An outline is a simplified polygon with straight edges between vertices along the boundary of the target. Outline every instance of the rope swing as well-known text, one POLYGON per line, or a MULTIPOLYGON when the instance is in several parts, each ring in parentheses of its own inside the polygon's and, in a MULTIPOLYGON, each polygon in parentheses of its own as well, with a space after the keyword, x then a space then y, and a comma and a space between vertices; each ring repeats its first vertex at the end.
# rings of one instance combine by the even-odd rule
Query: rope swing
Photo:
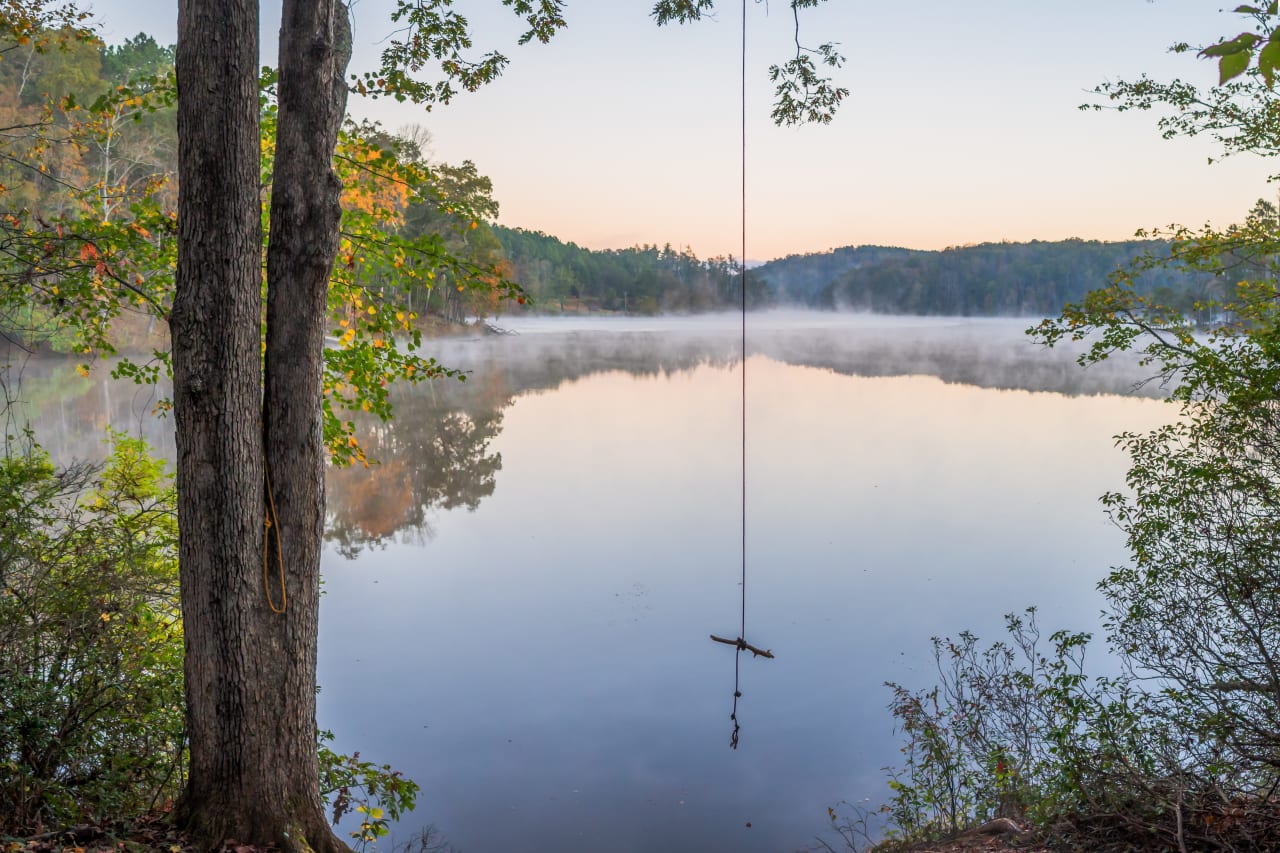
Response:
POLYGON ((746 214, 747 162, 747 0, 742 0, 741 17, 741 190, 740 208, 741 226, 740 284, 741 404, 741 519, 740 628, 736 640, 710 635, 711 641, 735 646, 733 703, 730 719, 733 723, 730 744, 731 749, 737 749, 739 743, 740 725, 738 718, 738 701, 742 696, 740 685, 740 663, 742 651, 750 651, 754 657, 775 658, 770 650, 761 648, 746 642, 747 540, 747 347, 746 322, 747 302, 746 261, 747 239, 746 214))
POLYGON ((274 614, 284 614, 287 608, 287 594, 283 561, 281 534, 269 475, 268 466, 264 463, 264 475, 267 497, 267 503, 264 520, 263 561, 263 586, 269 608, 274 614), (277 563, 279 574, 279 584, 281 599, 278 607, 274 601, 269 580, 269 544, 273 528, 275 533, 277 563))

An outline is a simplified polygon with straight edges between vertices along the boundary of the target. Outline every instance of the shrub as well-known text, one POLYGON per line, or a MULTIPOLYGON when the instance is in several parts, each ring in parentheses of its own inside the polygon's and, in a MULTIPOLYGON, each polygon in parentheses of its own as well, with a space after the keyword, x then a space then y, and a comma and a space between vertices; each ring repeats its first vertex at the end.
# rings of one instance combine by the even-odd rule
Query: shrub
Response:
POLYGON ((1078 759, 1089 750, 1089 724, 1106 704, 1092 689, 1082 667, 1089 635, 1058 632, 1049 638, 1052 651, 1044 653, 1034 609, 1005 617, 1009 640, 981 648, 978 637, 966 632, 956 640, 933 638, 939 682, 930 689, 916 693, 892 682, 893 700, 890 707, 904 740, 905 767, 892 773, 890 785, 895 794, 886 808, 897 838, 905 841, 950 836, 993 818, 1043 817, 1064 807, 1078 789, 1078 759))
POLYGON ((334 739, 332 732, 322 731, 317 734, 322 795, 332 804, 332 823, 336 827, 344 816, 354 811, 360 818, 360 826, 349 834, 358 850, 367 849, 389 833, 391 823, 413 809, 420 787, 387 764, 380 765, 361 759, 359 751, 349 756, 335 753, 326 744, 334 739))
MULTIPOLYGON (((0 461, 0 832, 18 835, 82 822, 99 823, 137 818, 176 798, 185 780, 183 645, 177 590, 177 533, 174 489, 163 462, 150 456, 144 441, 113 434, 111 455, 101 468, 80 465, 58 470, 44 451, 32 444, 0 461)), ((323 790, 332 803, 334 824, 351 811, 360 814, 361 826, 350 834, 362 850, 389 832, 390 823, 412 809, 418 786, 390 767, 334 753, 325 744, 333 735, 321 731, 318 744, 323 790)))
POLYGON ((13 833, 147 810, 176 793, 183 779, 182 635, 176 603, 177 555, 173 488, 161 462, 150 457, 142 441, 115 435, 110 459, 99 470, 81 465, 59 471, 37 446, 0 460, 0 708, 0 829, 13 833))

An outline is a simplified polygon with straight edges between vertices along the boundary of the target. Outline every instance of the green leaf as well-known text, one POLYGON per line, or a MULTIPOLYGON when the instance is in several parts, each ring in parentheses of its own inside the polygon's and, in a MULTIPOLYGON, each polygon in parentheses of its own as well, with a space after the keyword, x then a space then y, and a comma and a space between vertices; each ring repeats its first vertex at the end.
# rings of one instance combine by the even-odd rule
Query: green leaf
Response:
POLYGON ((1240 52, 1222 56, 1219 63, 1220 75, 1219 86, 1244 73, 1249 64, 1250 56, 1249 52, 1240 52))
POLYGON ((1253 33, 1243 33, 1230 40, 1224 41, 1206 48, 1199 53, 1201 57, 1213 57, 1230 55, 1249 51, 1261 38, 1253 33))
POLYGON ((1273 86, 1276 68, 1280 67, 1280 42, 1270 42, 1258 53, 1258 66, 1265 79, 1268 86, 1273 86))

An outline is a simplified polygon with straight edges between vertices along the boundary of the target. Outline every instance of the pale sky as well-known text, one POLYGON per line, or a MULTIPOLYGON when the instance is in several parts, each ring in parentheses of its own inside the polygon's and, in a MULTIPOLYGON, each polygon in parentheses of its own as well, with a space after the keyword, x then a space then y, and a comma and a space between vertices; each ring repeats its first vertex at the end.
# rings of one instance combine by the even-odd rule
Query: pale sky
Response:
MULTIPOLYGON (((1215 0, 914 0, 832 0, 802 17, 803 42, 839 41, 849 61, 836 75, 851 92, 831 126, 781 130, 771 125, 767 65, 787 59, 791 20, 786 1, 748 2, 747 257, 760 260, 860 243, 932 248, 988 241, 1069 238, 1126 239, 1141 227, 1237 222, 1257 198, 1277 194, 1265 180, 1280 164, 1243 156, 1207 166, 1215 149, 1206 141, 1163 141, 1151 113, 1080 112, 1095 84, 1142 74, 1212 83, 1215 68, 1207 62, 1165 52, 1174 41, 1205 43, 1240 31, 1240 17, 1222 12, 1215 0)), ((471 158, 493 181, 503 224, 543 231, 590 248, 619 248, 646 242, 691 247, 700 257, 740 253, 739 3, 719 0, 716 19, 681 28, 656 28, 649 17, 652 0, 569 0, 568 27, 548 45, 514 46, 520 23, 498 0, 458 0, 477 28, 477 48, 501 48, 512 60, 503 79, 430 112, 406 105, 352 98, 351 111, 395 129, 416 122, 432 131, 436 157, 452 163, 471 158)), ((111 42, 145 30, 166 43, 176 38, 176 0, 99 0, 91 5, 111 42)), ((357 0, 353 71, 371 70, 387 34, 392 0, 357 0)), ((274 62, 279 4, 263 3, 264 63, 274 62)))

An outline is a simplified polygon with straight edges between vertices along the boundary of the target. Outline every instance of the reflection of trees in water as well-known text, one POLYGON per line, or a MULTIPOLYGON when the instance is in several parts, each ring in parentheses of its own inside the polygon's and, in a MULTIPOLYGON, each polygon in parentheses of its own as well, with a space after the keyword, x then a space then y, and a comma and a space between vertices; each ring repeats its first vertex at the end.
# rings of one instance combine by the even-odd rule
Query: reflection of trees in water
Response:
POLYGON ((366 423, 358 436, 375 465, 329 470, 327 478, 327 512, 326 537, 344 557, 353 558, 367 547, 383 547, 398 534, 421 541, 432 536, 430 517, 432 510, 474 509, 495 489, 495 478, 502 465, 501 454, 490 452, 489 447, 501 430, 503 409, 511 402, 511 396, 491 384, 490 399, 469 401, 474 409, 459 408, 455 395, 421 387, 396 396, 396 419, 388 424, 366 423))
MULTIPOLYGON (((545 391, 600 372, 619 371, 642 377, 675 373, 703 366, 730 368, 740 360, 740 338, 735 331, 686 335, 671 332, 579 333, 436 342, 433 355, 443 363, 469 371, 469 382, 442 380, 420 386, 400 388, 393 395, 397 415, 391 423, 366 422, 360 438, 377 466, 330 470, 328 477, 328 538, 344 556, 353 557, 366 547, 383 547, 397 536, 420 541, 432 537, 431 512, 462 508, 473 510, 495 491, 502 456, 489 448, 502 429, 503 410, 520 395, 545 391)), ((1082 372, 1070 352, 1041 350, 1028 344, 1017 328, 960 325, 928 329, 815 329, 800 331, 750 330, 747 351, 792 364, 819 367, 854 376, 936 375, 945 381, 995 388, 1016 388, 1072 394, 1130 392, 1143 371, 1124 360, 1082 372)))
POLYGON ((624 371, 638 376, 671 373, 703 365, 728 366, 737 358, 731 342, 709 348, 705 342, 674 346, 658 337, 622 346, 614 339, 560 340, 560 346, 494 348, 479 340, 471 346, 446 345, 438 360, 470 371, 467 382, 444 380, 394 391, 395 419, 385 424, 372 420, 357 424, 357 436, 376 465, 329 470, 327 477, 327 539, 343 557, 353 558, 368 547, 384 547, 393 540, 423 541, 432 537, 431 512, 475 508, 494 492, 503 457, 489 448, 502 429, 503 412, 519 395, 553 389, 567 382, 605 371, 624 371))
MULTIPOLYGON (((741 344, 736 330, 582 332, 432 341, 432 354, 442 363, 470 371, 467 383, 445 380, 395 390, 396 417, 392 423, 366 422, 360 437, 378 465, 328 471, 328 538, 343 555, 352 556, 369 546, 383 546, 398 536, 421 540, 431 537, 431 512, 475 508, 494 491, 503 459, 490 447, 502 429, 503 410, 522 394, 543 392, 600 372, 619 371, 639 376, 656 376, 707 366, 729 369, 739 361, 741 344)), ((748 351, 791 364, 819 367, 854 376, 930 375, 961 384, 1067 393, 1128 393, 1147 372, 1122 358, 1081 371, 1069 351, 1046 351, 1029 345, 1013 323, 901 328, 819 328, 795 330, 748 329, 748 351)), ((89 379, 77 375, 73 359, 34 358, 21 371, 22 418, 29 418, 37 436, 59 461, 102 458, 105 425, 148 437, 166 459, 174 456, 171 420, 152 417, 151 408, 169 391, 109 379, 110 364, 96 363, 89 379)), ((1154 396, 1161 391, 1152 385, 1143 391, 1154 396)))
POLYGON ((168 382, 157 386, 135 384, 132 380, 117 380, 110 377, 112 362, 93 361, 89 376, 81 376, 77 370, 78 361, 60 356, 41 356, 29 358, 12 352, 0 354, 0 370, 7 400, 3 414, 12 432, 30 425, 38 441, 60 465, 77 461, 99 462, 105 459, 107 431, 111 429, 146 439, 160 457, 173 461, 175 453, 171 418, 156 416, 157 404, 171 394, 168 382))
MULTIPOLYGON (((1022 333, 1032 320, 945 324, 941 322, 859 327, 834 326, 796 329, 752 328, 748 321, 747 352, 791 365, 824 368, 844 375, 874 377, 921 375, 938 377, 946 382, 988 388, 1054 392, 1070 395, 1134 392, 1136 383, 1152 375, 1131 357, 1121 356, 1082 371, 1075 359, 1083 347, 1066 344, 1050 350, 1035 345, 1022 333)), ((741 343, 737 329, 697 331, 582 332, 503 337, 444 346, 438 358, 450 366, 502 371, 513 393, 545 388, 598 372, 617 369, 641 376, 688 369, 701 365, 732 366, 740 357, 741 343)), ((1162 389, 1150 385, 1140 390, 1147 396, 1162 396, 1162 389)))

